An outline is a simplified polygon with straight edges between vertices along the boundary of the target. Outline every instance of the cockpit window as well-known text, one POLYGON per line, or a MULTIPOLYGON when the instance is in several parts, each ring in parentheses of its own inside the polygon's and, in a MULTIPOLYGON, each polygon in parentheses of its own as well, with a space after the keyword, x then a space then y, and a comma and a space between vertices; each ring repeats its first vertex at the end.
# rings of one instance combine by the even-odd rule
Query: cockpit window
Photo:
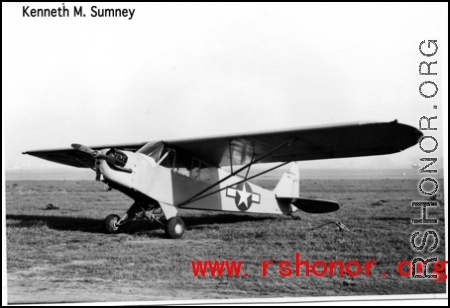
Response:
POLYGON ((209 169, 205 164, 194 158, 192 160, 192 166, 191 170, 190 177, 199 181, 208 181, 211 177, 211 173, 209 169))
POLYGON ((153 157, 160 166, 171 169, 174 172, 187 177, 200 181, 208 181, 211 177, 211 173, 208 166, 204 163, 187 153, 167 147, 163 142, 149 142, 136 152, 153 157))
POLYGON ((146 144, 137 151, 137 153, 141 153, 145 155, 150 156, 156 160, 154 161, 158 161, 160 159, 162 151, 163 151, 164 145, 162 142, 150 142, 146 144))

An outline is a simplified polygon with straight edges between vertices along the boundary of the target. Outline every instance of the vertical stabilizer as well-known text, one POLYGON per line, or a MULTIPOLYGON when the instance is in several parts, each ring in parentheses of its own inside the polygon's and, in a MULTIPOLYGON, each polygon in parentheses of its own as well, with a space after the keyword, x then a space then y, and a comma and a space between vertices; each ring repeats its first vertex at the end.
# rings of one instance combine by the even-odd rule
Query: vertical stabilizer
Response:
POLYGON ((285 172, 281 178, 274 191, 277 197, 290 197, 299 198, 299 169, 297 164, 294 162, 290 164, 290 171, 285 172))

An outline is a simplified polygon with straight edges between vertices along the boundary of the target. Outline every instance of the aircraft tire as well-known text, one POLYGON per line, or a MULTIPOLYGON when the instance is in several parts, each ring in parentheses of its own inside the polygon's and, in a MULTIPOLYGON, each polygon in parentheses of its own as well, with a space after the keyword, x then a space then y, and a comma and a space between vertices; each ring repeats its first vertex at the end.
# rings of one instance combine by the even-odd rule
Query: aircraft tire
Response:
POLYGON ((105 232, 109 234, 116 233, 119 231, 119 227, 115 225, 120 218, 118 215, 112 214, 106 217, 104 221, 104 226, 105 232))
POLYGON ((179 217, 171 217, 167 222, 165 226, 165 230, 166 236, 173 239, 177 239, 181 237, 184 233, 185 229, 185 225, 183 220, 179 217))

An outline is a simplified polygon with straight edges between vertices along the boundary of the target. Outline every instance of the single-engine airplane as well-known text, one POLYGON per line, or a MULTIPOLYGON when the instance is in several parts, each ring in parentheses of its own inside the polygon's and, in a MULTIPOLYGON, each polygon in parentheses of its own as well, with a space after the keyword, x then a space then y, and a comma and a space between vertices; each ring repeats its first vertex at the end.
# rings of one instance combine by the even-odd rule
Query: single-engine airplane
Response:
POLYGON ((416 144, 423 135, 420 131, 413 127, 395 122, 354 124, 265 132, 239 134, 193 139, 171 140, 89 147, 78 144, 72 144, 72 148, 30 151, 24 153, 55 162, 76 167, 93 169, 96 173, 96 180, 101 181, 132 198, 134 202, 122 216, 111 214, 103 221, 106 233, 117 233, 123 225, 131 221, 142 219, 163 224, 167 237, 175 239, 183 235, 185 228, 184 222, 178 215, 179 209, 191 209, 292 215, 293 211, 300 210, 310 213, 328 213, 339 209, 339 204, 333 201, 302 198, 299 194, 299 171, 296 161, 354 157, 389 154, 399 152, 416 144), (285 172, 272 192, 247 181, 287 164, 291 164, 289 171, 285 172), (251 166, 258 163, 277 163, 277 165, 255 175, 249 176, 251 166), (223 170, 223 166, 229 166, 230 172, 223 170))

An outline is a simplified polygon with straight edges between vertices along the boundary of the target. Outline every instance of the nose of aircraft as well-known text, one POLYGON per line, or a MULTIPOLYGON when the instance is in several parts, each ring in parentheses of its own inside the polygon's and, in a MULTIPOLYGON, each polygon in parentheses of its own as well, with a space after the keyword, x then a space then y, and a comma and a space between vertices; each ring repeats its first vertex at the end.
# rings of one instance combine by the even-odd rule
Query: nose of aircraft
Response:
POLYGON ((99 164, 98 166, 99 170, 104 177, 107 182, 112 182, 121 187, 125 187, 130 188, 133 184, 133 169, 135 166, 137 161, 136 154, 132 152, 126 151, 121 151, 113 149, 105 149, 98 151, 103 156, 112 157, 112 160, 108 159, 98 159, 99 164), (120 160, 120 164, 116 163, 120 160))
POLYGON ((100 160, 104 160, 111 164, 119 167, 123 167, 126 165, 127 157, 126 155, 121 152, 117 151, 113 148, 112 148, 105 153, 105 151, 94 150, 86 146, 79 144, 73 144, 71 145, 74 149, 90 154, 96 159, 100 160))

